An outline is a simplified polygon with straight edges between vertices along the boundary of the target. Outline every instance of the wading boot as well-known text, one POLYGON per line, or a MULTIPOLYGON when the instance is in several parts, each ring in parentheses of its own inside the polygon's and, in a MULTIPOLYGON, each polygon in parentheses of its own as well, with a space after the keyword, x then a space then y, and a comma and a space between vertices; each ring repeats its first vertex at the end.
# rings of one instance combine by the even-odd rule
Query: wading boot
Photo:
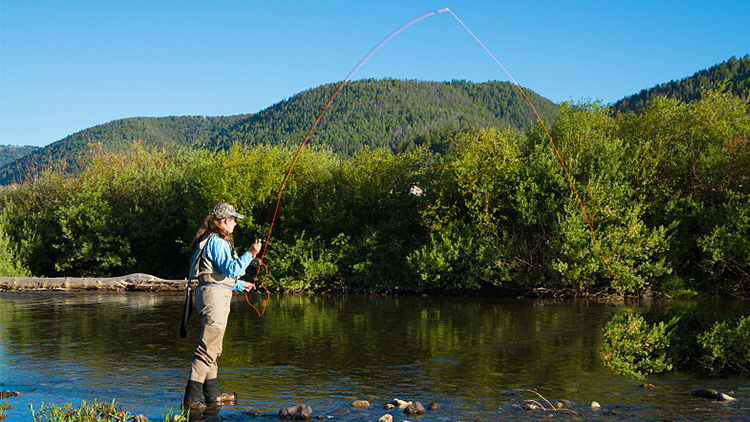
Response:
POLYGON ((185 390, 185 395, 183 399, 183 408, 187 410, 188 408, 193 414, 196 410, 199 413, 207 406, 201 402, 201 398, 204 387, 203 383, 200 383, 195 381, 189 380, 185 390))
POLYGON ((206 405, 211 406, 233 405, 237 403, 237 398, 236 393, 222 393, 219 387, 217 378, 205 380, 203 387, 203 393, 205 397, 205 401, 206 405))

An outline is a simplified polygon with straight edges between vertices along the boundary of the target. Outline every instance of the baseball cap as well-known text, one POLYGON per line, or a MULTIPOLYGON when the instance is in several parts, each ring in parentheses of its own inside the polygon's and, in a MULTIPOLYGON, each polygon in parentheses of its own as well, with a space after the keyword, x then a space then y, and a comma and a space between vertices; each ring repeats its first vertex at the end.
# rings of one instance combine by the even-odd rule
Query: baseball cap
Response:
POLYGON ((212 214, 215 218, 220 220, 225 218, 232 217, 236 219, 241 219, 245 217, 241 214, 237 213, 234 207, 227 203, 219 203, 212 209, 212 214))

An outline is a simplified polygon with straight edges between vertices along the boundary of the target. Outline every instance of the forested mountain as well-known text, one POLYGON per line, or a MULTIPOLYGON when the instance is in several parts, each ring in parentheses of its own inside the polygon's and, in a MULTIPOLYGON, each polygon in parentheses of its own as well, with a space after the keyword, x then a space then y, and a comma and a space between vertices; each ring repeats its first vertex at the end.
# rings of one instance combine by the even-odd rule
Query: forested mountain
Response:
POLYGON ((100 145, 105 151, 117 151, 128 147, 137 141, 149 146, 190 146, 196 143, 199 139, 212 137, 246 117, 245 114, 227 117, 175 116, 158 118, 140 117, 121 119, 89 128, 76 133, 35 151, 0 169, 0 184, 19 183, 38 174, 44 169, 54 165, 63 166, 67 172, 76 173, 86 166, 92 146, 100 145))
POLYGON ((725 82, 727 91, 742 98, 750 98, 750 53, 739 59, 733 57, 726 61, 704 70, 698 72, 691 76, 678 81, 672 81, 641 91, 637 94, 625 98, 613 104, 612 110, 618 113, 640 111, 655 98, 664 96, 677 99, 683 102, 692 102, 699 98, 703 89, 715 89, 725 82))
MULTIPOLYGON (((367 79, 353 82, 345 87, 330 107, 317 129, 311 142, 328 147, 338 154, 349 156, 359 151, 381 147, 401 149, 419 135, 448 126, 491 127, 511 127, 518 130, 528 129, 536 120, 535 115, 516 86, 507 82, 472 83, 464 81, 438 82, 367 79)), ((271 145, 288 144, 295 145, 302 141, 325 104, 339 85, 329 84, 306 91, 247 118, 202 146, 210 149, 225 148, 235 142, 251 145, 262 144, 271 145)), ((525 91, 543 119, 549 120, 554 117, 558 107, 550 101, 530 91, 525 91)))
POLYGON ((22 146, 0 145, 0 167, 4 166, 15 161, 24 156, 29 154, 34 151, 38 149, 38 147, 30 146, 22 146))
MULTIPOLYGON (((432 82, 371 79, 351 82, 340 93, 317 128, 311 143, 327 147, 338 154, 348 156, 361 150, 382 147, 403 149, 419 135, 449 127, 511 127, 521 130, 527 128, 537 119, 516 86, 506 82, 471 83, 466 81, 432 82)), ((85 166, 92 145, 99 145, 106 150, 117 150, 139 141, 145 145, 175 145, 214 149, 224 149, 236 142, 246 144, 299 145, 338 84, 329 84, 305 91, 255 114, 224 117, 200 117, 128 118, 93 127, 67 137, 0 169, 0 184, 21 182, 52 165, 61 165, 69 172, 75 173, 85 166)), ((551 102, 526 89, 527 94, 543 118, 549 120, 555 116, 558 107, 551 102)))

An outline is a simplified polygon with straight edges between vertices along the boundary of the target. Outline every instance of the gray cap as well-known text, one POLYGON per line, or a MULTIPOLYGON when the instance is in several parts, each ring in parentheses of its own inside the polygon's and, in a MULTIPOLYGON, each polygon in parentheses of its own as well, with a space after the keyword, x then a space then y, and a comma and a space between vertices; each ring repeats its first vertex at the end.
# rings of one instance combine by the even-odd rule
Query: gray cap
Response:
POLYGON ((219 203, 213 208, 212 213, 213 217, 217 219, 221 220, 225 218, 232 217, 236 219, 240 219, 244 218, 244 216, 236 212, 235 208, 231 205, 227 203, 219 203))

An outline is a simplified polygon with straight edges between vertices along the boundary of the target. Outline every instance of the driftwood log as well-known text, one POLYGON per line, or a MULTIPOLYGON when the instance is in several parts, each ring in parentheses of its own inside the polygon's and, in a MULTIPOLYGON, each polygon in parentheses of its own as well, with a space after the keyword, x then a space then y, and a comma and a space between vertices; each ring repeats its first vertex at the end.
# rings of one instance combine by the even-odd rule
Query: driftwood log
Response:
POLYGON ((0 277, 0 290, 12 290, 16 291, 27 290, 99 290, 122 291, 172 291, 184 289, 186 284, 186 280, 165 280, 146 274, 136 273, 118 277, 102 278, 74 278, 70 277, 56 278, 12 277, 0 277))

